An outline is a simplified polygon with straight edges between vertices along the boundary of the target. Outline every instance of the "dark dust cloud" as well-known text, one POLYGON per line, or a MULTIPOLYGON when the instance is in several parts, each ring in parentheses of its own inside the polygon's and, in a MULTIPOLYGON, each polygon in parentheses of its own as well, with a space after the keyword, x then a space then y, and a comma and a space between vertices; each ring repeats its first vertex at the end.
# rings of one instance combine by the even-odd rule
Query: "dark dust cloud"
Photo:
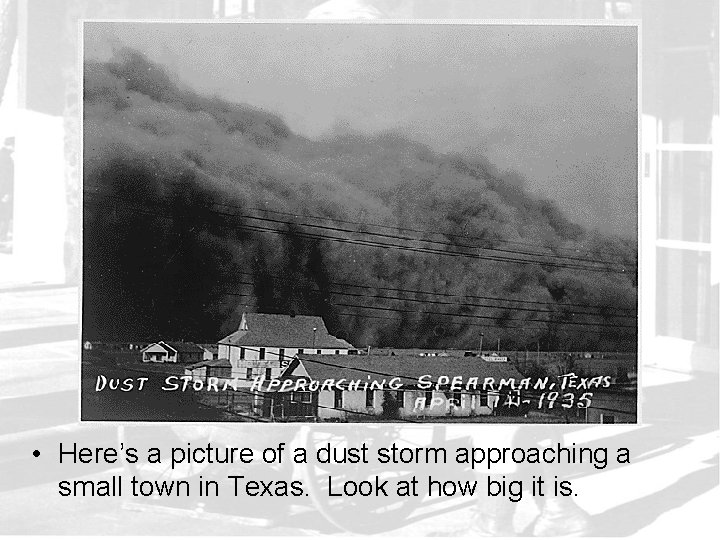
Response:
POLYGON ((280 117, 254 107, 201 94, 180 84, 173 75, 138 52, 123 47, 107 61, 85 61, 84 86, 84 338, 93 340, 178 339, 212 342, 236 328, 243 310, 323 315, 330 331, 360 346, 477 348, 482 331, 486 344, 501 339, 502 348, 534 348, 539 339, 543 348, 634 350, 636 346, 637 240, 592 231, 569 221, 555 203, 527 194, 521 176, 498 172, 487 160, 434 151, 397 133, 360 134, 347 130, 317 141, 293 133, 280 117), (539 259, 522 253, 549 253, 548 264, 524 264, 503 259, 539 259), (432 240, 428 243, 362 234, 370 232, 432 240), (422 249, 392 249, 364 245, 367 240, 422 249), (577 264, 601 266, 609 271, 597 272, 574 268, 577 264), (578 259, 608 260, 611 264, 593 263, 578 259))

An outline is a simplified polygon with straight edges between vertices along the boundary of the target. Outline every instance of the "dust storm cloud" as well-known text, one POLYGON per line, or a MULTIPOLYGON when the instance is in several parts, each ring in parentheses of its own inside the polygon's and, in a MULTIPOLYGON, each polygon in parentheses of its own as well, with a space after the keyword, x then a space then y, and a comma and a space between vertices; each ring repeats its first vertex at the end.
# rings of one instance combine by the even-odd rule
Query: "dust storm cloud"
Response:
POLYGON ((84 339, 180 339, 211 343, 236 327, 242 310, 322 314, 330 331, 359 346, 434 347, 477 347, 482 332, 487 340, 501 339, 503 348, 534 348, 539 339, 545 348, 632 350, 636 348, 637 241, 573 224, 556 203, 528 194, 522 175, 497 171, 487 159, 436 151, 397 132, 359 133, 347 128, 313 139, 294 133, 277 114, 205 94, 181 83, 169 69, 128 48, 120 48, 106 61, 86 60, 84 75, 84 339))

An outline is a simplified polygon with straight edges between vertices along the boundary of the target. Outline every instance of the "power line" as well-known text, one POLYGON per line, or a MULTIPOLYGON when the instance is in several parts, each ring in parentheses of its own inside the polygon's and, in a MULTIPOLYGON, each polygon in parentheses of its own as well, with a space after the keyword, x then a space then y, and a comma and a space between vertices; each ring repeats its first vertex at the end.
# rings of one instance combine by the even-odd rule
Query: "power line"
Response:
MULTIPOLYGON (((424 248, 366 240, 351 239, 301 231, 292 231, 252 225, 242 224, 234 227, 244 230, 319 240, 328 240, 348 244, 408 251, 425 254, 431 254, 447 256, 456 256, 501 262, 510 262, 524 264, 601 272, 609 272, 624 273, 624 271, 612 270, 595 266, 561 264, 548 262, 497 256, 485 256, 459 251, 445 251, 433 248, 424 248)), ((303 226, 301 224, 222 212, 215 210, 206 210, 217 215, 232 218, 268 221, 289 226, 303 226)), ((126 207, 144 215, 152 217, 164 217, 175 220, 179 217, 157 211, 129 206, 126 207)), ((342 232, 347 232, 341 229, 336 229, 342 232)))
MULTIPOLYGON (((495 239, 491 240, 481 237, 423 230, 405 227, 396 227, 374 223, 351 221, 322 216, 304 214, 303 217, 312 219, 364 226, 370 226, 389 230, 393 230, 413 232, 423 234, 437 234, 449 237, 479 240, 485 242, 494 242, 506 244, 513 244, 538 248, 537 244, 533 243, 507 240, 503 240, 495 239)), ((286 212, 264 208, 246 207, 214 202, 211 204, 243 210, 249 210, 291 216, 297 218, 300 216, 296 213, 286 212)), ((582 249, 583 252, 592 254, 609 255, 616 257, 622 257, 621 255, 611 252, 582 249)), ((195 166, 195 171, 202 176, 216 180, 218 178, 195 166)), ((597 260, 594 261, 607 264, 621 264, 616 261, 597 260)), ((554 249, 569 251, 579 251, 574 248, 568 248, 558 247, 554 249)), ((533 254, 539 256, 553 256, 555 255, 533 254)), ((479 246, 473 246, 482 249, 492 249, 479 246)), ((541 247, 552 250, 549 246, 539 246, 541 247)), ((593 259, 584 259, 588 261, 593 261, 593 259)), ((575 258, 582 261, 584 258, 575 258)), ((571 258, 561 256, 561 258, 571 258)))
MULTIPOLYGON (((487 300, 500 303, 505 302, 519 304, 541 305, 559 308, 579 308, 591 310, 597 308, 602 311, 575 311, 570 315, 580 315, 637 319, 637 315, 632 309, 592 304, 584 304, 565 302, 550 302, 486 296, 436 292, 424 290, 354 284, 346 282, 327 281, 327 285, 333 287, 343 287, 370 290, 378 290, 398 293, 417 294, 447 298, 472 299, 487 300)), ((357 297, 362 297, 419 303, 443 305, 455 305, 473 307, 485 307, 495 309, 549 313, 556 313, 553 309, 528 308, 523 306, 482 304, 469 303, 465 301, 457 302, 444 302, 436 300, 427 300, 368 294, 359 294, 347 292, 311 290, 307 292, 318 295, 327 294, 357 297)), ((271 274, 263 276, 275 281, 297 284, 297 280, 286 278, 271 274)), ((236 274, 255 278, 256 274, 249 272, 238 271, 231 274, 220 274, 227 278, 234 278, 236 274)), ((231 291, 219 291, 224 294, 235 296, 252 296, 231 291)), ((234 285, 256 286, 256 282, 238 281, 234 285)))
MULTIPOLYGON (((510 326, 486 325, 468 322, 447 322, 442 325, 467 326, 486 328, 491 328, 497 330, 513 329, 528 330, 543 330, 544 328, 540 326, 536 327, 516 326, 510 326)), ((391 317, 372 315, 365 315, 354 313, 342 312, 338 312, 336 314, 351 317, 368 318, 389 320, 397 322, 402 322, 402 319, 391 317)), ((582 333, 590 333, 606 335, 607 331, 602 331, 583 329, 582 333)))
MULTIPOLYGON (((389 311, 397 313, 402 313, 456 317, 475 319, 483 319, 496 320, 500 317, 465 314, 456 314, 427 311, 421 312, 414 310, 407 310, 392 308, 373 306, 364 306, 355 304, 337 303, 333 305, 345 307, 368 309, 385 311, 389 311)), ((558 321, 535 319, 527 319, 523 320, 513 319, 509 319, 514 322, 537 322, 547 324, 574 325, 583 326, 591 326, 595 327, 600 326, 611 328, 619 328, 636 329, 636 326, 624 325, 616 325, 607 323, 576 322, 570 321, 558 321)), ((499 327, 503 328, 500 323, 499 327)))
MULTIPOLYGON (((456 248, 483 249, 481 250, 492 251, 517 255, 524 255, 556 259, 563 259, 582 262, 595 262, 603 264, 620 264, 607 261, 564 256, 543 254, 496 248, 470 245, 415 238, 411 237, 366 231, 360 231, 353 229, 347 229, 336 227, 326 226, 300 222, 289 222, 267 218, 245 215, 238 215, 242 218, 277 224, 282 224, 286 225, 290 224, 338 232, 343 232, 353 234, 361 234, 396 240, 434 244, 447 247, 456 248)), ((228 207, 236 209, 242 210, 244 208, 223 203, 219 203, 213 202, 212 205, 228 207)), ((622 266, 622 272, 624 272, 624 266, 622 266)))
MULTIPOLYGON (((375 247, 446 256, 455 256, 499 262, 505 262, 566 269, 572 269, 608 273, 617 273, 626 274, 625 269, 615 270, 594 266, 562 264, 545 261, 540 261, 497 256, 487 256, 459 251, 447 251, 431 248, 421 248, 404 245, 365 240, 351 239, 301 231, 284 230, 254 225, 241 224, 234 227, 244 230, 319 240, 329 240, 341 243, 371 247, 375 247)), ((230 218, 261 220, 292 227, 303 225, 295 223, 221 212, 216 210, 206 210, 214 214, 230 218)), ((165 217, 176 221, 178 217, 153 210, 125 205, 126 208, 151 217, 165 217)), ((99 202, 91 203, 86 199, 86 203, 99 205, 99 202)), ((348 232, 343 229, 333 228, 337 231, 348 232)), ((128 202, 116 196, 107 196, 112 198, 116 198, 128 202)), ((410 240, 424 242, 423 240, 412 239, 410 240)), ((402 241, 406 238, 396 237, 402 241)), ((88 194, 93 195, 90 191, 88 194)))
MULTIPOLYGON (((498 317, 466 315, 457 315, 448 313, 428 312, 413 310, 403 310, 391 308, 384 308, 354 304, 336 303, 335 306, 339 306, 365 310, 376 310, 389 311, 395 313, 405 313, 426 316, 463 317, 475 319, 484 319, 497 320, 498 317)), ((536 322, 541 324, 541 326, 522 325, 521 326, 502 324, 486 325, 468 322, 461 323, 457 322, 453 322, 443 323, 443 325, 469 326, 485 328, 491 328, 498 331, 508 329, 535 330, 545 330, 547 325, 551 326, 553 325, 566 326, 568 323, 561 321, 552 321, 528 320, 531 322, 536 322)), ((403 319, 388 317, 374 316, 355 313, 339 312, 335 314, 346 316, 362 318, 383 319, 398 322, 403 322, 403 319)), ((594 334, 607 335, 608 330, 596 330, 587 328, 582 330, 583 333, 590 333, 594 334)), ((633 330, 637 331, 637 327, 617 325, 611 328, 633 330)), ((255 297, 251 294, 232 293, 229 295, 240 297, 255 297)), ((574 324, 594 327, 595 326, 603 326, 592 323, 574 323, 574 324)), ((513 322, 526 322, 518 319, 509 319, 513 322)), ((281 310, 273 307, 273 311, 283 311, 281 310)))
MULTIPOLYGON (((629 308, 607 307, 590 304, 559 303, 525 300, 473 295, 465 295, 446 293, 442 293, 420 290, 396 288, 379 286, 371 286, 354 284, 343 282, 328 281, 328 285, 342 287, 367 289, 374 290, 376 289, 391 292, 395 292, 457 298, 465 298, 487 300, 502 302, 526 303, 538 305, 547 305, 555 307, 579 307, 588 309, 593 308, 609 309, 615 311, 626 311, 627 315, 616 314, 611 316, 630 318, 637 318, 637 315, 629 308)), ((273 275, 268 275, 272 279, 278 281, 292 282, 295 283, 295 281, 273 275)), ((255 278, 255 274, 241 271, 237 273, 255 278)), ((584 314, 600 315, 601 316, 606 314, 599 312, 585 312, 584 314)), ((241 282, 238 284, 243 284, 254 285, 254 283, 241 282)), ((515 309, 513 305, 506 307, 515 309)), ((502 307, 500 306, 486 306, 489 307, 502 307)), ((537 310, 540 311, 552 311, 550 310, 537 310)), ((474 305, 472 304, 462 304, 465 305, 474 305)))
MULTIPOLYGON (((492 239, 477 236, 452 233, 444 231, 438 232, 406 227, 382 225, 377 223, 346 220, 333 217, 329 217, 280 211, 266 208, 248 207, 247 210, 290 216, 297 218, 312 219, 364 226, 369 226, 389 230, 405 231, 431 235, 439 235, 451 238, 457 238, 475 240, 492 244, 509 244, 546 249, 551 251, 555 250, 581 252, 589 254, 606 255, 617 257, 622 257, 622 255, 611 252, 558 246, 554 247, 527 242, 492 238, 492 239)), ((564 258, 610 264, 622 264, 621 262, 598 259, 590 259, 578 257, 558 256, 564 258)), ((538 256, 554 256, 554 253, 532 253, 538 256)), ((214 204, 236 208, 243 208, 223 203, 214 203, 214 204)), ((483 249, 491 249, 490 247, 472 246, 483 249)))
MULTIPOLYGON (((545 324, 568 325, 605 326, 615 328, 632 328, 629 326, 603 324, 601 323, 585 323, 569 321, 548 321, 533 319, 529 319, 524 322, 537 322, 545 324)), ((462 314, 455 314, 431 312, 425 312, 424 315, 436 315, 456 317, 475 318, 482 318, 494 320, 499 319, 496 317, 485 317, 476 315, 462 314)), ((417 311, 392 309, 386 308, 380 308, 369 306, 364 306, 353 304, 338 304, 345 307, 349 307, 359 309, 383 309, 387 311, 413 313, 418 313, 417 311)), ((158 212, 149 212, 142 209, 137 209, 141 213, 147 213, 152 216, 157 216, 158 212)), ((270 229, 270 231, 277 234, 288 231, 279 231, 276 229, 270 229)), ((504 325, 501 322, 499 327, 510 328, 513 326, 504 325)), ((339 239, 335 237, 329 237, 333 239, 343 241, 347 239, 339 239)), ((380 246, 387 247, 387 244, 379 244, 380 246)), ((243 217, 237 216, 233 215, 233 217, 243 217)), ((258 227, 252 227, 253 230, 258 227)), ((368 245, 373 243, 364 243, 368 245)), ((504 309, 513 309, 509 307, 504 309)), ((292 225, 287 223, 285 225, 292 225)))
MULTIPOLYGON (((547 325, 576 325, 596 327, 603 326, 614 328, 625 328, 632 329, 636 327, 627 325, 615 325, 585 321, 567 321, 532 319, 507 319, 512 322, 522 322, 522 326, 509 325, 501 323, 493 325, 482 325, 466 323, 449 323, 461 326, 479 326, 485 328, 501 329, 514 328, 527 330, 543 328, 547 325), (532 326, 525 324, 529 322, 538 322, 541 326, 532 326)), ((363 295, 332 291, 328 291, 327 294, 384 299, 394 301, 400 301, 430 304, 455 305, 463 305, 513 311, 518 310, 534 312, 555 313, 550 310, 523 308, 515 306, 501 306, 470 304, 459 304, 451 302, 444 302, 384 296, 380 295, 363 295)), ((495 320, 502 319, 499 317, 464 314, 442 313, 429 311, 405 310, 368 306, 359 304, 337 303, 336 305, 358 309, 380 309, 398 313, 402 312, 421 315, 436 315, 450 317, 456 317, 477 318, 495 320)), ((250 294, 227 291, 218 291, 224 295, 238 297, 254 298, 256 294, 250 294)), ((383 319, 395 321, 401 321, 401 319, 386 317, 375 317, 364 315, 345 313, 343 315, 360 317, 383 319)), ((577 315, 602 316, 602 314, 581 312, 577 315)), ((605 334, 607 331, 583 330, 590 333, 605 334)), ((239 282, 238 285, 255 286, 253 282, 239 282)), ((315 294, 322 294, 321 291, 309 291, 315 294)), ((632 318, 628 316, 612 315, 618 317, 632 318)), ((238 272, 241 274, 252 275, 248 273, 238 272)))
MULTIPOLYGON (((480 249, 522 255, 560 259, 583 262, 594 262, 604 264, 614 264, 623 265, 620 262, 578 257, 503 249, 499 248, 446 242, 379 233, 368 231, 362 231, 317 225, 306 223, 299 223, 305 226, 323 229, 390 238, 429 243, 454 247, 463 247, 473 249, 480 249)), ((492 244, 493 240, 483 239, 476 237, 439 232, 433 232, 417 229, 385 226, 331 218, 303 215, 303 218, 338 222, 363 226, 371 225, 371 226, 393 230, 415 232, 423 234, 432 234, 465 239, 478 239, 492 244)), ((297 218, 301 217, 295 214, 256 208, 245 208, 231 204, 213 202, 212 205, 242 210, 247 210, 293 216, 297 218)), ((245 216, 251 219, 280 223, 287 223, 279 220, 245 216)), ((536 246, 532 244, 499 240, 498 243, 516 243, 522 245, 536 246)))
MULTIPOLYGON (((423 234, 432 234, 445 236, 451 238, 473 239, 485 242, 520 245, 532 247, 541 247, 552 251, 553 248, 546 246, 539 246, 535 243, 495 239, 490 240, 486 238, 468 235, 455 234, 442 231, 437 232, 405 227, 398 227, 365 222, 346 220, 331 217, 303 214, 302 218, 365 226, 370 226, 388 230, 392 230, 413 232, 423 234)), ((291 216, 296 218, 301 217, 296 213, 279 211, 266 208, 249 207, 245 207, 223 203, 213 202, 212 204, 236 209, 270 213, 281 215, 291 216)), ((569 251, 582 251, 590 254, 609 255, 615 257, 623 257, 620 254, 611 252, 585 249, 581 250, 574 248, 560 246, 553 249, 569 251)), ((196 167, 195 171, 203 177, 209 178, 217 180, 217 178, 206 171, 196 167)), ((607 264, 622 264, 616 261, 596 260, 594 261, 607 264)), ((539 256, 546 256, 555 257, 555 255, 539 254, 532 254, 539 256)), ((573 259, 580 260, 593 261, 593 259, 576 258, 573 259)), ((494 249, 492 248, 484 248, 480 246, 472 246, 481 249, 494 249)), ((562 258, 573 258, 564 256, 556 256, 562 258)))
MULTIPOLYGON (((497 306, 485 304, 475 304, 448 302, 433 300, 424 300, 408 298, 390 297, 379 295, 356 294, 343 292, 327 291, 326 294, 364 298, 371 298, 425 304, 470 307, 481 307, 501 310, 520 311, 524 311, 536 313, 557 313, 551 310, 535 308, 527 308, 512 306, 497 306)), ((224 295, 248 297, 246 296, 255 296, 250 294, 237 293, 229 291, 222 291, 224 295)), ((570 313, 574 315, 601 316, 601 314, 591 313, 570 313)), ((587 322, 578 322, 575 324, 585 324, 595 326, 603 324, 586 321, 587 322)), ((240 285, 254 286, 254 283, 244 282, 239 282, 240 285)), ((317 295, 322 295, 323 291, 313 291, 308 292, 317 295)), ((615 315, 614 317, 632 318, 632 316, 615 315)), ((617 326, 620 327, 631 327, 629 326, 617 326)), ((498 318, 496 317, 487 317, 490 318, 498 318)), ((526 319, 532 321, 534 319, 526 319)))

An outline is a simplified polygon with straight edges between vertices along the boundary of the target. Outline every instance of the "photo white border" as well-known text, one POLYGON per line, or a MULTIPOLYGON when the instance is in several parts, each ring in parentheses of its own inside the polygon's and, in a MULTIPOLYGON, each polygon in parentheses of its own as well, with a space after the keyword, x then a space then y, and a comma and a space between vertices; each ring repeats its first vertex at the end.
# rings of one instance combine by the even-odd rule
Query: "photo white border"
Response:
MULTIPOLYGON (((583 426, 598 428, 608 431, 598 436, 607 436, 619 431, 626 431, 628 426, 643 427, 642 412, 643 353, 650 349, 649 344, 654 338, 654 324, 655 312, 644 315, 642 295, 655 293, 644 289, 648 279, 642 275, 645 268, 654 278, 655 266, 644 263, 645 251, 654 249, 655 245, 643 246, 643 232, 648 225, 655 231, 655 223, 642 218, 644 214, 652 216, 654 212, 643 211, 643 206, 656 204, 654 196, 650 202, 643 199, 642 174, 642 21, 637 19, 398 19, 355 20, 341 19, 314 20, 310 19, 91 19, 78 19, 78 68, 80 143, 79 155, 80 211, 80 280, 78 296, 79 335, 78 340, 78 422, 82 424, 99 425, 118 424, 131 426, 164 425, 232 426, 237 422, 164 421, 82 420, 82 361, 83 345, 84 245, 84 55, 85 48, 84 31, 85 24, 101 23, 140 24, 213 24, 254 25, 260 24, 281 25, 417 25, 482 26, 587 26, 632 27, 637 28, 636 43, 637 54, 636 61, 637 76, 636 95, 636 149, 637 261, 638 296, 637 305, 637 355, 636 422, 615 424, 583 423, 523 423, 465 422, 461 423, 424 421, 416 423, 402 422, 321 422, 325 426, 367 426, 380 425, 405 428, 409 427, 462 426, 474 427, 483 426, 505 426, 509 429, 520 426, 550 426, 554 429, 583 426)), ((315 425, 307 422, 273 422, 274 425, 315 425)), ((266 422, 247 422, 259 426, 266 422)))

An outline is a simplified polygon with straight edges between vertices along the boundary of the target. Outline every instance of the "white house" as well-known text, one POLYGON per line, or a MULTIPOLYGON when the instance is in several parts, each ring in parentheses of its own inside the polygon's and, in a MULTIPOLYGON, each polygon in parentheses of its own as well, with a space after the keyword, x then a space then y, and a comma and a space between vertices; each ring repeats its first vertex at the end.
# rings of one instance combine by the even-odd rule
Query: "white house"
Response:
POLYGON ((233 378, 251 380, 260 375, 268 379, 277 378, 297 354, 338 355, 356 354, 357 350, 348 342, 329 334, 322 317, 316 316, 250 313, 244 313, 237 331, 219 341, 218 357, 230 359, 233 378))
POLYGON ((161 341, 151 344, 142 349, 142 362, 157 362, 162 363, 166 362, 191 364, 201 361, 206 351, 201 347, 195 344, 186 342, 170 342, 161 341))
POLYGON ((501 380, 520 382, 522 376, 510 362, 491 362, 478 358, 456 357, 432 357, 416 354, 399 353, 393 356, 364 355, 340 357, 324 360, 314 355, 299 354, 282 374, 281 381, 290 380, 294 385, 284 390, 273 389, 264 380, 261 388, 266 390, 264 411, 266 415, 281 419, 342 420, 362 419, 369 416, 387 416, 391 418, 426 418, 461 417, 493 415, 501 408, 514 407, 519 411, 521 394, 499 388, 501 380), (476 379, 478 384, 463 386, 476 379), (313 389, 312 382, 320 387, 313 389), (512 401, 507 397, 512 392, 512 401), (454 378, 458 385, 452 385, 454 378))

